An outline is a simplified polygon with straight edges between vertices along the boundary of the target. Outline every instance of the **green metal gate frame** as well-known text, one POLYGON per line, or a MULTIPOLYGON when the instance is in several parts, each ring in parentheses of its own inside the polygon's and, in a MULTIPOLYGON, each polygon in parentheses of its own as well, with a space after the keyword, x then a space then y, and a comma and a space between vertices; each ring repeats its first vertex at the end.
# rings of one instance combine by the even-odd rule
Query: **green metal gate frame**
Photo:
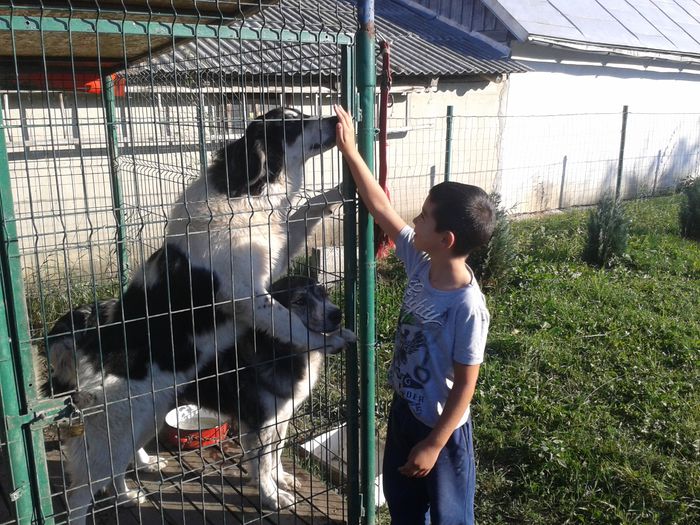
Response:
MULTIPOLYGON (((10 499, 13 503, 18 525, 33 523, 54 524, 43 432, 44 428, 75 416, 76 412, 68 397, 56 399, 41 399, 34 381, 34 363, 25 298, 8 156, 0 101, 0 384, 1 433, 6 443, 11 473, 10 499)), ((194 23, 139 21, 77 17, 20 15, 12 11, 10 15, 0 15, 0 31, 104 35, 177 38, 209 38, 297 43, 332 43, 342 46, 342 103, 358 117, 360 153, 373 167, 374 114, 374 34, 360 28, 356 37, 360 48, 356 57, 354 50, 355 39, 347 35, 322 32, 227 27, 198 21, 194 23), (355 97, 356 87, 360 90, 359 105, 362 111, 360 116, 355 97), (359 63, 356 86, 355 60, 359 63)), ((348 463, 348 523, 374 523, 374 299, 374 270, 372 221, 363 207, 360 211, 360 260, 356 261, 357 233, 357 200, 346 201, 344 211, 346 318, 349 328, 354 329, 357 318, 361 345, 361 383, 358 376, 358 351, 354 346, 347 351, 348 463), (361 287, 358 309, 356 305, 358 265, 361 287)), ((120 278, 125 285, 128 272, 121 188, 117 166, 118 146, 115 121, 114 86, 108 73, 99 68, 99 76, 103 82, 103 100, 113 203, 117 233, 117 253, 120 278)), ((354 184, 346 171, 343 178, 344 196, 354 195, 354 184)))

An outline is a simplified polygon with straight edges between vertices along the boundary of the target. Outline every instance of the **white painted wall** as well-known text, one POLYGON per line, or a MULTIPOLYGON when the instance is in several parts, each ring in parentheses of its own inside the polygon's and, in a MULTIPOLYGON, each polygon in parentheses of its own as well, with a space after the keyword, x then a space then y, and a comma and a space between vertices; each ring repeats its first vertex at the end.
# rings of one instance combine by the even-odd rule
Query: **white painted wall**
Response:
POLYGON ((446 120, 447 106, 452 105, 454 109, 452 144, 452 167, 451 180, 474 184, 490 189, 495 186, 498 172, 498 154, 501 123, 498 116, 505 84, 492 82, 439 81, 433 89, 408 91, 396 85, 392 106, 389 111, 388 170, 388 184, 394 205, 405 220, 410 221, 420 209, 430 187, 444 179, 446 142, 446 120))
POLYGON ((513 57, 524 62, 534 71, 510 75, 508 82, 506 116, 501 154, 502 190, 505 204, 520 212, 540 211, 554 207, 596 203, 604 191, 614 189, 617 173, 623 105, 629 106, 623 170, 623 196, 634 196, 643 187, 670 188, 682 177, 698 174, 700 162, 700 70, 681 72, 654 66, 642 67, 638 61, 605 59, 607 64, 593 62, 591 56, 526 45, 515 45, 513 57))

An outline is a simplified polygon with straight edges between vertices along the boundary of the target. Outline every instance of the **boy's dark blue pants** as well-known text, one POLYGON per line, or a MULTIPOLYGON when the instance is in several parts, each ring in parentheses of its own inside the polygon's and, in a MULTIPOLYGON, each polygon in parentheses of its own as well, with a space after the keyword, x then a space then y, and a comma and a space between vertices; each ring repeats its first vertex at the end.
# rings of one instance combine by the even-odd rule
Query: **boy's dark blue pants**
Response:
POLYGON ((413 446, 428 436, 432 429, 416 419, 405 400, 395 395, 391 405, 383 464, 383 488, 393 525, 472 525, 474 521, 475 465, 472 438, 471 416, 462 427, 455 430, 438 457, 436 464, 425 478, 409 478, 399 473, 398 468, 404 465, 413 446))

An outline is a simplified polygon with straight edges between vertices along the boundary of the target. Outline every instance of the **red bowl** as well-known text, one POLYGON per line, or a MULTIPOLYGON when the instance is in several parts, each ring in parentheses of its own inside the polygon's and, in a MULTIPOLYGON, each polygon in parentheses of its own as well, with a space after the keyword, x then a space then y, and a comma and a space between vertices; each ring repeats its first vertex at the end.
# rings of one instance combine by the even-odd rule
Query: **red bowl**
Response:
POLYGON ((195 405, 184 405, 172 410, 166 415, 164 432, 166 441, 170 444, 186 450, 190 450, 217 444, 227 436, 229 428, 228 422, 221 422, 216 412, 200 409, 195 405))

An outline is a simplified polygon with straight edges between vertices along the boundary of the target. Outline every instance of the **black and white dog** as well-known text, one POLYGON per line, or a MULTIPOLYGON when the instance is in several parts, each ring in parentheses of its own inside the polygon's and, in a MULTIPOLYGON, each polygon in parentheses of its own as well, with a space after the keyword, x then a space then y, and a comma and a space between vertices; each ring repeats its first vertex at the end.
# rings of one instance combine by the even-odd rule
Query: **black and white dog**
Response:
MULTIPOLYGON (((293 504, 294 476, 284 471, 280 458, 286 437, 288 425, 295 409, 307 399, 317 381, 325 353, 287 343, 259 330, 250 330, 238 339, 235 351, 227 351, 219 356, 218 363, 212 362, 200 372, 200 380, 186 388, 182 398, 214 411, 221 411, 222 417, 237 424, 244 456, 242 463, 253 483, 259 486, 262 506, 275 509, 293 504)), ((271 286, 272 297, 300 318, 314 332, 333 333, 341 328, 341 310, 330 301, 324 287, 308 277, 296 276, 279 279, 271 286)))
MULTIPOLYGON (((102 304, 103 309, 91 315, 97 327, 83 331, 72 315, 68 318, 70 340, 60 339, 76 357, 69 368, 75 375, 72 382, 85 406, 84 435, 67 438, 64 449, 70 478, 69 505, 75 523, 83 523, 93 494, 113 481, 114 489, 120 498, 133 498, 135 494, 126 490, 124 474, 135 453, 158 432, 168 410, 173 407, 177 386, 189 382, 221 352, 235 347, 238 336, 253 328, 293 347, 337 351, 355 336, 344 328, 331 335, 309 330, 301 319, 270 295, 269 288, 275 277, 285 274, 288 262, 303 245, 308 230, 324 213, 327 198, 299 210, 309 218, 307 225, 294 210, 303 186, 305 161, 335 145, 335 118, 312 119, 290 109, 277 109, 250 123, 243 137, 221 150, 207 171, 187 188, 170 213, 164 244, 135 273, 119 301, 102 304)), ((152 458, 136 457, 139 464, 157 464, 152 458)), ((57 368, 49 355, 50 367, 57 368)))
MULTIPOLYGON (((190 401, 221 414, 222 419, 230 420, 237 426, 244 454, 243 465, 248 471, 252 483, 259 486, 262 505, 268 508, 280 508, 293 504, 294 476, 284 471, 280 460, 289 422, 295 409, 307 399, 316 383, 325 352, 296 346, 281 341, 259 330, 250 329, 239 335, 234 348, 225 349, 199 371, 199 380, 180 387, 178 398, 179 403, 190 401)), ((118 299, 108 299, 78 307, 58 320, 49 336, 49 354, 52 366, 52 386, 54 395, 75 391, 74 349, 81 363, 99 359, 99 353, 87 343, 96 327, 110 324, 117 315, 118 299)), ((331 334, 341 329, 342 311, 329 300, 326 290, 314 280, 303 276, 281 278, 271 286, 272 297, 304 322, 311 331, 331 334)), ((140 447, 134 457, 135 466, 152 470, 163 467, 166 462, 148 454, 140 447)), ((121 498, 132 499, 138 497, 138 492, 127 489, 124 473, 115 477, 116 492, 121 498)), ((89 409, 97 404, 93 391, 74 393, 75 402, 89 409)), ((120 439, 131 440, 130 436, 114 436, 120 439)), ((113 429, 112 434, 118 434, 120 429, 113 429)), ((129 427, 129 422, 124 420, 123 425, 129 427)))

